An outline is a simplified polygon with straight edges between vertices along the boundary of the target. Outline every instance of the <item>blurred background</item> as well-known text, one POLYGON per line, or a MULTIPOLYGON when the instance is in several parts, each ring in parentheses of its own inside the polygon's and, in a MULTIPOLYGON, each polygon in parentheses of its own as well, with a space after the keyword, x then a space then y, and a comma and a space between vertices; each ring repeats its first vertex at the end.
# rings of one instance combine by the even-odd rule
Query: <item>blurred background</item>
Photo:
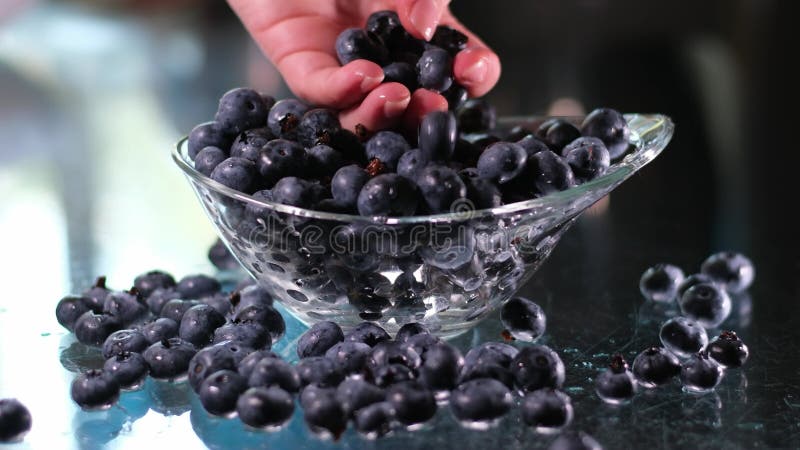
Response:
MULTIPOLYGON (((671 115, 677 126, 674 139, 663 155, 581 219, 525 291, 558 303, 560 314, 599 308, 610 316, 640 303, 634 288, 643 268, 664 259, 692 272, 711 251, 728 248, 745 252, 756 262, 758 274, 751 329, 773 334, 768 346, 776 354, 796 348, 796 318, 800 311, 800 267, 797 210, 800 140, 797 136, 799 88, 797 23, 799 2, 792 0, 707 0, 703 1, 579 0, 499 1, 453 0, 452 11, 499 53, 504 69, 499 85, 488 96, 501 115, 572 114, 604 105, 626 112, 656 112, 671 115), (622 288, 627 300, 613 303, 622 288)), ((24 304, 36 304, 26 311, 51 318, 53 303, 64 293, 85 286, 95 275, 106 273, 121 286, 146 269, 157 267, 180 273, 212 270, 204 255, 214 239, 213 231, 169 156, 174 143, 196 124, 212 118, 219 96, 233 86, 248 85, 281 98, 290 95, 278 74, 256 47, 224 1, 63 0, 58 1, 0 0, 0 251, 0 275, 4 292, 0 305, 0 379, 0 398, 13 383, 24 384, 25 373, 7 370, 17 352, 1 342, 15 338, 12 313, 24 304)), ((783 359, 774 361, 775 375, 797 378, 799 366, 783 359)), ((788 413, 800 405, 776 392, 766 402, 788 413)), ((593 327, 591 315, 581 315, 563 333, 593 327)), ((794 422, 789 438, 800 436, 800 425, 794 422)))

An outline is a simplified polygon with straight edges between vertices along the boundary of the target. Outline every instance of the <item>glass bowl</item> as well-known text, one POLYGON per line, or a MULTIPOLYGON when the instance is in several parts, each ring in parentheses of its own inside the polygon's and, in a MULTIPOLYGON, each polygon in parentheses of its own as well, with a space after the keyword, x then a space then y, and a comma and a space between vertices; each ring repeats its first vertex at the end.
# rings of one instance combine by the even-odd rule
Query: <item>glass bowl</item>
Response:
MULTIPOLYGON (((471 328, 509 298, 545 261, 564 233, 584 210, 602 198, 658 155, 671 139, 674 127, 670 119, 662 115, 629 114, 625 116, 630 126, 632 149, 624 158, 614 163, 603 176, 568 190, 542 197, 484 210, 474 210, 468 202, 454 205, 450 213, 399 218, 369 217, 321 212, 258 200, 222 185, 196 171, 187 153, 186 139, 179 141, 172 158, 184 173, 220 237, 247 272, 290 312, 307 325, 326 320, 336 322, 346 330, 365 320, 376 322, 392 333, 407 322, 422 322, 438 335, 445 337, 457 335, 471 328)), ((504 118, 500 123, 503 129, 518 125, 535 127, 546 118, 504 118)))

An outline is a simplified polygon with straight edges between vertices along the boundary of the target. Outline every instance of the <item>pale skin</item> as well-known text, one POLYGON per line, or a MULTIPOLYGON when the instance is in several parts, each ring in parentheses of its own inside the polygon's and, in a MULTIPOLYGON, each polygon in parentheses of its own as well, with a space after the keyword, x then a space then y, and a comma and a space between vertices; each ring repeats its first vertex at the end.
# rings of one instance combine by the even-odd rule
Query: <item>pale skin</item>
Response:
POLYGON ((339 109, 342 125, 352 130, 359 123, 373 131, 400 125, 414 127, 427 112, 447 109, 447 101, 440 95, 431 91, 419 89, 412 93, 400 83, 383 83, 383 73, 380 66, 367 60, 357 60, 340 67, 334 48, 335 40, 341 31, 353 27, 363 27, 370 13, 387 9, 397 11, 403 25, 414 37, 430 40, 436 27, 441 24, 458 29, 469 37, 468 47, 456 56, 454 62, 454 74, 456 81, 467 89, 472 97, 482 96, 494 86, 499 78, 501 69, 499 59, 483 42, 455 19, 448 8, 449 0, 227 0, 265 54, 279 70, 291 90, 299 97, 312 104, 339 109))

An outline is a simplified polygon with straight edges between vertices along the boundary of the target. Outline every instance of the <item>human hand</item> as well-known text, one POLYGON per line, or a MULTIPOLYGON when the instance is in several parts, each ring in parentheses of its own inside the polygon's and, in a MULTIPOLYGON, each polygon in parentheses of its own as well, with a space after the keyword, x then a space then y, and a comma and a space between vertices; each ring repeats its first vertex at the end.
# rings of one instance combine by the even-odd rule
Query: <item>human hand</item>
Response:
POLYGON ((352 130, 359 123, 371 130, 392 127, 402 120, 409 126, 416 126, 424 115, 430 111, 447 109, 447 100, 435 92, 419 89, 412 93, 400 83, 382 83, 384 73, 379 65, 367 60, 357 60, 340 67, 334 47, 337 36, 346 28, 363 27, 371 13, 387 9, 397 11, 403 25, 414 37, 429 40, 438 25, 447 25, 457 29, 469 37, 468 46, 455 56, 453 69, 456 82, 464 86, 472 97, 484 95, 496 84, 500 74, 500 59, 478 38, 455 19, 448 9, 448 0, 229 0, 230 5, 267 56, 279 70, 290 88, 297 96, 310 103, 342 110, 340 116, 342 125, 352 130))

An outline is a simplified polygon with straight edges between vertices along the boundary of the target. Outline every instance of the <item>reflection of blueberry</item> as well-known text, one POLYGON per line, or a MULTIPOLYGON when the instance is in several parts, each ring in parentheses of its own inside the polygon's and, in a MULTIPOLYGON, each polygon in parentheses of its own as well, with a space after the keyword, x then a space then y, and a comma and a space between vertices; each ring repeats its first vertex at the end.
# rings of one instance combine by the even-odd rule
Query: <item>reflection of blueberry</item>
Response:
POLYGON ((234 270, 239 267, 239 263, 221 240, 217 239, 209 249, 207 255, 210 262, 219 270, 234 270))
POLYGON ((98 346, 102 344, 110 334, 122 328, 122 324, 114 317, 106 314, 96 314, 91 311, 87 311, 76 320, 73 329, 75 335, 79 342, 87 345, 98 346))
POLYGON ((678 359, 671 353, 662 347, 652 347, 638 354, 633 362, 632 371, 638 381, 642 386, 650 388, 667 383, 669 381, 680 372, 680 365, 678 359))
POLYGON ((546 327, 546 317, 544 311, 535 303, 528 299, 521 297, 514 297, 506 302, 501 309, 501 319, 504 325, 513 336, 517 339, 529 342, 533 342, 544 334, 546 327))
POLYGON ((223 415, 235 411, 239 395, 247 389, 247 384, 243 377, 234 371, 228 370, 221 370, 212 374, 203 381, 199 389, 198 394, 200 401, 203 406, 210 414, 217 415, 223 415))
POLYGON ((354 419, 356 429, 370 438, 383 436, 390 431, 391 423, 394 417, 394 413, 390 404, 386 402, 379 402, 364 407, 356 412, 354 419))
POLYGON ((267 356, 260 359, 253 368, 248 377, 248 384, 252 387, 267 387, 276 386, 288 392, 298 392, 302 384, 302 381, 295 367, 280 359, 267 356))
POLYGON ((240 420, 247 425, 258 428, 272 426, 279 426, 287 422, 291 417, 294 410, 294 401, 291 395, 280 388, 272 387, 270 388, 251 388, 244 392, 239 398, 237 402, 236 409, 240 420))
POLYGON ((570 397, 561 391, 549 388, 537 390, 527 394, 524 399, 522 405, 522 413, 523 421, 528 425, 540 428, 560 428, 569 424, 573 417, 573 409, 570 397))
POLYGON ((456 226, 444 225, 433 225, 426 245, 420 247, 418 252, 425 262, 434 267, 445 270, 453 270, 463 266, 472 260, 475 250, 475 237, 473 228, 462 223, 456 226))
POLYGON ((738 337, 736 333, 732 331, 723 331, 720 335, 707 345, 706 350, 711 358, 726 367, 741 367, 747 360, 749 356, 749 350, 742 340, 738 337))
POLYGON ((15 399, 0 399, 0 442, 14 442, 22 439, 27 432, 31 429, 32 419, 29 411, 22 403, 15 399))
POLYGON ((90 370, 81 374, 72 382, 71 389, 71 398, 80 406, 87 409, 104 408, 108 407, 118 400, 120 392, 120 386, 112 374, 103 370, 90 370))
POLYGON ((165 289, 176 287, 176 282, 172 275, 166 272, 159 270, 152 270, 137 276, 134 281, 134 286, 144 298, 148 297, 152 292, 159 288, 165 289))
POLYGON ((545 345, 532 345, 520 350, 511 362, 509 368, 514 377, 516 385, 524 391, 529 392, 545 387, 554 388, 560 388, 563 384, 565 375, 563 363, 557 353, 545 345))
POLYGON ((595 389, 599 397, 606 402, 613 404, 618 404, 631 398, 636 393, 636 381, 632 373, 628 368, 628 364, 621 355, 617 354, 612 357, 609 368, 599 374, 595 380, 595 389))
POLYGON ((661 327, 659 335, 661 341, 665 348, 679 356, 686 357, 703 349, 708 342, 707 334, 705 329, 697 323, 684 317, 675 317, 666 321, 661 327))
POLYGON ((710 359, 706 351, 702 351, 693 355, 681 366, 680 375, 684 388, 690 391, 703 392, 714 388, 721 381, 723 374, 723 368, 714 359, 710 359))
POLYGON ((122 388, 130 388, 139 384, 148 373, 148 366, 141 354, 125 351, 116 354, 108 359, 104 365, 104 370, 112 375, 122 388))
POLYGON ((492 379, 475 379, 460 385, 450 394, 449 404, 453 413, 459 420, 467 422, 486 422, 494 420, 506 414, 510 409, 513 403, 511 394, 508 388, 499 381, 492 379))
POLYGON ((730 298, 727 293, 716 284, 708 283, 702 283, 694 286, 687 290, 679 300, 679 305, 683 314, 687 317, 695 321, 704 327, 709 328, 715 327, 722 323, 729 315, 732 307, 730 298))
POLYGON ((126 329, 116 331, 110 335, 108 337, 103 344, 102 350, 104 358, 108 359, 117 354, 124 352, 134 352, 138 353, 143 351, 150 345, 141 331, 126 329))
POLYGON ((702 273, 706 274, 711 277, 714 281, 721 284, 728 292, 737 293, 744 291, 752 284, 755 276, 755 270, 752 262, 745 256, 739 253, 729 252, 722 252, 712 255, 704 261, 701 267, 702 273))
POLYGON ((179 338, 170 338, 154 344, 147 348, 143 353, 143 355, 150 368, 150 373, 153 378, 160 379, 171 379, 180 377, 186 373, 191 359, 195 355, 196 351, 193 345, 179 338))
POLYGON ((406 425, 426 422, 434 416, 437 410, 436 403, 433 393, 417 382, 411 381, 407 381, 390 386, 387 392, 387 399, 394 409, 396 418, 400 422, 406 425))

